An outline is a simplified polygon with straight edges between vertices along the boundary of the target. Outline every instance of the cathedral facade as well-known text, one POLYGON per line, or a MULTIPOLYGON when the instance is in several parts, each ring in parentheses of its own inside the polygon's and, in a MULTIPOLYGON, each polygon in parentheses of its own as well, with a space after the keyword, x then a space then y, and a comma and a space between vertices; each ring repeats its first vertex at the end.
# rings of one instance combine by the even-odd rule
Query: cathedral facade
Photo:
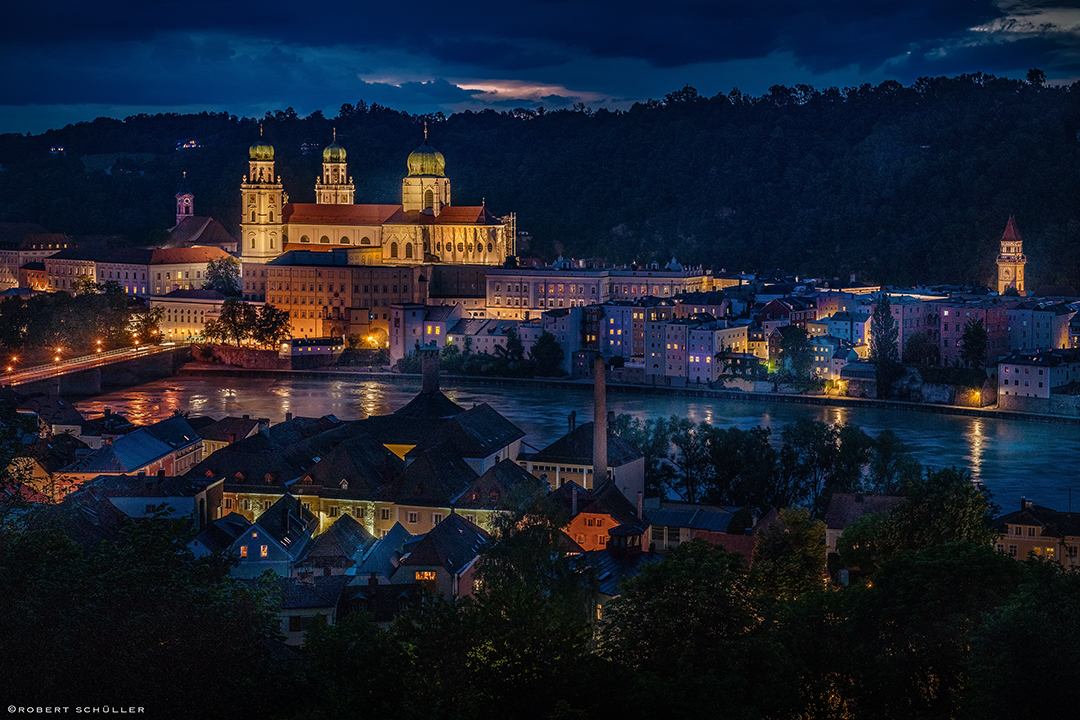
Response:
POLYGON ((451 201, 451 183, 446 175, 443 155, 427 144, 426 129, 424 143, 407 157, 408 174, 402 179, 401 204, 355 204, 353 180, 347 175, 346 152, 336 141, 323 150, 323 170, 315 185, 316 203, 290 203, 274 168, 274 148, 261 139, 249 148, 249 173, 241 182, 242 212, 241 220, 242 258, 245 263, 265 263, 290 250, 326 251, 345 248, 351 265, 415 265, 439 263, 501 266, 514 252, 515 229, 513 215, 497 218, 483 206, 454 206, 451 201))

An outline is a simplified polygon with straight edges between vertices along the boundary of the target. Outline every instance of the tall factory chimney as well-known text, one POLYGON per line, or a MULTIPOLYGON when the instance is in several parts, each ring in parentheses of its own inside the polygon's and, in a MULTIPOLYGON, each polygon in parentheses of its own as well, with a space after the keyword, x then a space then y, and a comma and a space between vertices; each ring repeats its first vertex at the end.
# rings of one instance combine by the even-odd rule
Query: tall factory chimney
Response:
POLYGON ((594 393, 594 426, 593 449, 593 487, 597 487, 607 479, 607 421, 606 398, 606 363, 602 355, 597 355, 593 361, 594 393))

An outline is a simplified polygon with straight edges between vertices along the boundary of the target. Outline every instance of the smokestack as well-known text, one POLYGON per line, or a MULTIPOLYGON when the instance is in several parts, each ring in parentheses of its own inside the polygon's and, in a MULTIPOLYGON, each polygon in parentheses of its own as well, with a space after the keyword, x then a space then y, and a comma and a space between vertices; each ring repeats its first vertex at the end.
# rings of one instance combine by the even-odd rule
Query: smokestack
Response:
POLYGON ((439 393, 439 351, 437 347, 433 346, 418 347, 418 351, 422 359, 422 387, 421 392, 426 393, 439 393))
POLYGON ((577 516, 578 500, 578 496, 577 487, 573 485, 571 492, 572 496, 572 500, 571 517, 572 519, 577 516))
POLYGON ((292 420, 293 416, 291 412, 286 412, 285 418, 285 422, 288 422, 292 420))
POLYGON ((607 421, 606 398, 606 364, 604 358, 598 354, 593 361, 594 391, 594 427, 593 450, 593 487, 597 487, 607 478, 607 421))
POLYGON ((639 520, 643 519, 643 492, 639 491, 637 493, 637 515, 639 520))

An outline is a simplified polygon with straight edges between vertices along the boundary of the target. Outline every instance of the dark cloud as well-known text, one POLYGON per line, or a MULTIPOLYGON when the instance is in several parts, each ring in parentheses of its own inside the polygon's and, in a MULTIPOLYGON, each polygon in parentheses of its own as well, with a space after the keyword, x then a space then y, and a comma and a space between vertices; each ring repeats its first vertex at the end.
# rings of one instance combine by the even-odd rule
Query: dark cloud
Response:
POLYGON ((944 48, 917 48, 909 55, 891 66, 892 71, 905 82, 924 76, 953 75, 978 71, 993 74, 1003 74, 1021 72, 1037 67, 1052 74, 1075 75, 1080 60, 1075 53, 1077 37, 1068 33, 1056 32, 998 42, 987 42, 951 45, 944 48))

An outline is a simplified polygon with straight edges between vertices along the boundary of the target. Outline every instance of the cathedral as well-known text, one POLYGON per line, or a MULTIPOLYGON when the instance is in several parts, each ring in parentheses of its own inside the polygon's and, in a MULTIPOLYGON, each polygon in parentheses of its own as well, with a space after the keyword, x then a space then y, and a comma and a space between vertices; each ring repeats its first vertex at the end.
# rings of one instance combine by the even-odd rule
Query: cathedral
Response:
POLYGON ((274 148, 261 138, 249 148, 249 173, 241 182, 241 216, 242 258, 245 263, 265 263, 290 250, 319 250, 347 249, 350 265, 415 265, 437 263, 501 266, 514 252, 515 231, 513 215, 501 218, 490 213, 485 206, 454 206, 451 201, 451 183, 445 172, 444 156, 428 144, 426 127, 424 143, 407 157, 408 174, 402 179, 401 204, 355 204, 353 179, 347 175, 346 150, 335 141, 323 150, 322 175, 315 180, 316 203, 290 203, 274 167, 274 148))

